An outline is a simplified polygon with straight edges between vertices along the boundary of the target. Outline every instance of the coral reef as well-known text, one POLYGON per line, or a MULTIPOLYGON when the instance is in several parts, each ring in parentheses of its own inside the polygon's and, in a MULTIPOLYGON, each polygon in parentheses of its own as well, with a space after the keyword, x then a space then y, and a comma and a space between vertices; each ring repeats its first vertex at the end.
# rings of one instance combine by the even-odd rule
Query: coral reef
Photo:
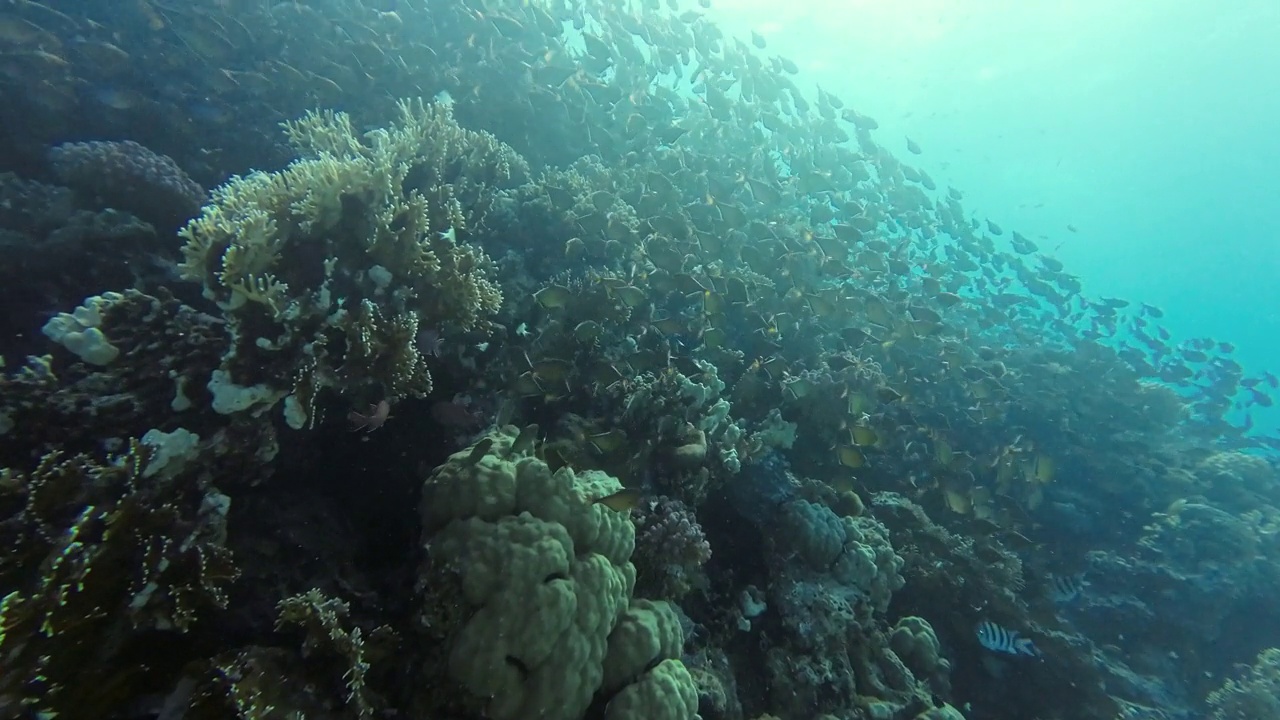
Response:
POLYGON ((703 567, 711 557, 711 548, 692 510, 679 500, 659 496, 643 500, 640 505, 632 510, 632 518, 635 525, 636 545, 633 561, 637 571, 637 593, 649 597, 677 600, 698 585, 705 585, 703 567))
POLYGON ((206 199, 206 191, 183 171, 172 158, 154 152, 134 141, 92 141, 60 144, 50 150, 49 158, 55 172, 61 181, 92 202, 132 213, 161 228, 174 229, 195 215, 206 199))
POLYGON ((1197 464, 1191 471, 1194 477, 1196 490, 1232 512, 1245 513, 1258 508, 1275 504, 1276 493, 1280 486, 1280 475, 1266 459, 1257 455, 1234 451, 1212 453, 1197 464))
POLYGON ((915 677, 929 682, 931 690, 935 696, 946 697, 950 695, 950 685, 949 681, 950 663, 943 655, 941 645, 931 626, 922 618, 909 616, 899 619, 894 626, 890 635, 890 647, 915 677))
POLYGON ((288 424, 298 429, 313 422, 317 394, 327 389, 362 407, 384 400, 426 395, 432 388, 426 357, 417 345, 420 329, 435 328, 447 337, 478 329, 501 306, 501 293, 488 278, 488 261, 482 250, 462 240, 477 225, 498 186, 519 181, 528 171, 520 157, 491 136, 459 128, 446 105, 404 102, 396 125, 358 138, 346 114, 312 114, 287 126, 289 140, 303 156, 278 173, 253 173, 217 188, 204 212, 184 229, 183 276, 202 283, 207 297, 217 302, 226 314, 233 345, 221 366, 219 411, 262 413, 284 399, 288 424))
POLYGON ((917 681, 888 647, 888 639, 876 628, 878 618, 886 611, 893 592, 904 585, 900 574, 903 562, 890 545, 885 528, 873 519, 837 516, 830 508, 796 499, 782 507, 776 534, 771 535, 769 606, 779 615, 784 633, 771 636, 766 662, 771 705, 786 717, 799 717, 808 712, 842 713, 866 705, 870 713, 898 712, 929 706, 928 676, 917 681))
MULTIPOLYGON (((1247 374, 1224 340, 1172 340, 1152 305, 1090 296, 1047 248, 980 218, 873 137, 877 124, 823 88, 814 99, 796 62, 725 34, 709 14, 671 2, 359 1, 8 2, 0 25, 1 155, 22 177, 0 173, 0 692, 0 717, 250 719, 401 717, 510 720, 955 720, 998 717, 1191 719, 1204 716, 1206 685, 1280 633, 1276 438, 1255 427, 1280 378, 1247 374), (1018 654, 974 628, 994 626, 1038 651, 1018 654)), ((1206 701, 1222 717, 1270 715, 1274 649, 1206 701)))
POLYGON ((32 471, 0 470, 0 522, 6 547, 15 548, 0 564, 0 586, 9 590, 0 602, 0 654, 6 671, 0 675, 0 705, 76 717, 83 708, 110 708, 131 697, 145 678, 145 647, 154 633, 186 633, 205 609, 225 608, 227 587, 239 574, 224 546, 230 499, 200 479, 199 458, 208 451, 193 434, 153 432, 129 445, 125 453, 109 463, 99 463, 86 456, 50 453, 32 471))
POLYGON ((606 717, 691 718, 696 710, 696 687, 676 657, 683 642, 680 626, 664 603, 632 603, 636 572, 630 561, 636 535, 628 516, 592 501, 618 491, 617 480, 596 470, 577 474, 565 466, 553 473, 544 462, 513 447, 517 434, 511 429, 486 436, 477 445, 455 454, 423 483, 422 516, 427 559, 419 584, 424 598, 419 622, 424 639, 438 650, 424 668, 419 703, 429 708, 453 707, 453 712, 482 712, 497 719, 539 716, 569 720, 579 719, 599 692, 608 706, 606 717))
POLYGON ((252 483, 261 478, 276 449, 272 426, 234 418, 229 422, 208 411, 211 397, 206 388, 226 347, 225 327, 216 319, 185 306, 164 291, 153 297, 132 289, 89 301, 95 307, 92 319, 103 342, 116 350, 114 358, 102 366, 85 362, 59 345, 48 355, 28 358, 27 363, 0 377, 0 430, 0 465, 27 468, 51 452, 82 453, 103 460, 127 447, 127 437, 138 438, 154 427, 167 432, 182 426, 212 441, 211 450, 223 457, 204 471, 215 474, 224 472, 235 483, 252 483))
POLYGON ((1228 679, 1222 686, 1208 695, 1207 701, 1212 711, 1211 720, 1248 720, 1280 716, 1280 649, 1270 648, 1261 652, 1251 666, 1244 667, 1242 675, 1236 679, 1228 679))
POLYGON ((42 317, 51 308, 68 308, 88 296, 122 288, 148 289, 172 275, 165 262, 155 255, 165 244, 153 226, 126 212, 114 210, 88 210, 77 206, 69 189, 21 179, 9 173, 0 173, 0 339, 0 351, 13 357, 43 353, 42 347, 29 332, 32 317, 42 317))

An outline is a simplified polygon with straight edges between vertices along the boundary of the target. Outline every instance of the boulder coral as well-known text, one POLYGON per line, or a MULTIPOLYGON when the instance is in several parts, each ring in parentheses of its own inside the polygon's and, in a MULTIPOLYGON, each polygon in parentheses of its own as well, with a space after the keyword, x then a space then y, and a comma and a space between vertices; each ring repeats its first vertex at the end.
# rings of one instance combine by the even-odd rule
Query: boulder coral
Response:
POLYGON ((678 657, 684 641, 679 621, 666 602, 633 601, 635 530, 629 515, 594 501, 623 488, 616 478, 594 469, 578 473, 565 466, 553 472, 545 462, 513 446, 518 433, 508 427, 455 454, 424 482, 421 510, 427 559, 419 581, 423 599, 418 622, 427 642, 439 644, 424 667, 419 701, 429 712, 482 713, 495 720, 541 717, 545 720, 579 720, 594 702, 604 703, 609 720, 648 718, 687 720, 697 711, 697 687, 678 657), (460 706, 439 707, 446 698, 460 706))

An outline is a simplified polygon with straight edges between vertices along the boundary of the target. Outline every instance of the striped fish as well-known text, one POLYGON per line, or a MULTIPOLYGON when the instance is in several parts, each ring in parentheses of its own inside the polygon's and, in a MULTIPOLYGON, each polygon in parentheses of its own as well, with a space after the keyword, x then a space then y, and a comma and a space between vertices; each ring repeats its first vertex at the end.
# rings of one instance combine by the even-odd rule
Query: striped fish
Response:
POLYGON ((1083 572, 1069 576, 1051 575, 1049 579, 1049 597, 1054 603, 1063 604, 1072 602, 1079 598, 1084 588, 1090 584, 1084 579, 1083 572))
POLYGON ((1040 652, 1034 645, 1030 638, 1023 638, 1015 631, 1009 630, 988 620, 984 620, 977 625, 976 634, 980 644, 985 648, 992 651, 1013 655, 1039 656, 1040 652))

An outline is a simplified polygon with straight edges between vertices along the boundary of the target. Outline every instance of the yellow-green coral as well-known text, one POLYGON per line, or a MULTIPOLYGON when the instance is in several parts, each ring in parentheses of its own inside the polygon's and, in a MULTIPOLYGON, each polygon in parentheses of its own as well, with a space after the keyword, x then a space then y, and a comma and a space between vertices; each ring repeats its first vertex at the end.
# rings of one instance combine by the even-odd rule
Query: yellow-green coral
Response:
POLYGON ((696 716, 698 705, 696 685, 688 670, 679 660, 667 659, 660 662, 636 681, 624 688, 609 702, 604 715, 605 720, 688 720, 696 716))
POLYGON ((635 600, 609 637, 609 651, 605 659, 604 694, 611 694, 605 713, 606 720, 682 720, 693 717, 698 707, 697 683, 679 659, 684 640, 679 618, 671 605, 661 601, 635 600))
POLYGON ((1222 687, 1209 694, 1207 701, 1213 712, 1211 720, 1236 720, 1280 717, 1280 648, 1269 648, 1261 652, 1252 666, 1246 669, 1240 678, 1227 680, 1222 687))
POLYGON ((922 679, 926 679, 940 664, 947 662, 942 658, 940 643, 930 624, 922 618, 909 616, 900 619, 895 625, 890 636, 890 647, 907 666, 922 679))
POLYGON ((427 591, 422 616, 429 632, 448 644, 444 678, 429 675, 438 669, 428 666, 423 701, 431 706, 465 691, 467 708, 498 720, 538 717, 544 720, 579 720, 598 693, 618 690, 605 684, 606 677, 620 686, 634 678, 641 688, 623 687, 614 702, 630 691, 624 707, 667 702, 672 709, 656 717, 691 718, 687 698, 696 698, 696 688, 678 660, 653 679, 643 672, 651 660, 676 654, 681 643, 679 625, 666 603, 638 603, 628 611, 636 573, 629 559, 634 547, 634 529, 628 516, 593 501, 622 489, 617 479, 598 471, 575 472, 566 466, 554 472, 541 459, 512 451, 515 429, 509 427, 482 440, 484 444, 455 454, 424 483, 422 506, 429 570, 422 583, 427 591), (442 680, 453 685, 441 691, 442 680))
POLYGON ((636 600, 626 611, 610 636, 609 652, 605 659, 604 691, 610 692, 616 691, 637 677, 656 660, 674 658, 679 656, 683 643, 683 634, 679 619, 669 604, 661 601, 636 600))
POLYGON ((471 278, 471 283, 459 283, 447 273, 472 273, 483 267, 483 253, 455 243, 457 233, 467 229, 472 213, 456 197, 455 187, 473 189, 485 181, 504 182, 527 175, 527 166, 517 154, 488 134, 466 131, 455 123, 446 105, 402 101, 398 125, 366 134, 364 142, 353 133, 348 117, 341 113, 312 113, 285 127, 290 140, 303 156, 282 171, 241 176, 214 190, 202 214, 184 228, 182 276, 205 283, 206 293, 234 309, 247 301, 269 305, 274 313, 286 312, 289 302, 302 303, 298 291, 280 279, 303 251, 315 256, 335 239, 316 236, 347 232, 376 263, 396 268, 422 284, 470 291, 448 319, 469 327, 501 304, 500 292, 484 277, 471 278), (407 184, 410 172, 426 171, 407 184), (359 222, 352 223, 352 210, 360 210, 359 222), (295 242, 309 243, 311 247, 293 248, 295 242))
POLYGON ((91 707, 110 715, 145 676, 132 658, 140 644, 153 643, 165 633, 187 632, 206 611, 227 606, 226 589, 239 574, 223 544, 229 499, 188 473, 178 475, 176 467, 153 463, 161 453, 155 447, 135 440, 121 457, 103 464, 84 455, 48 454, 29 474, 0 468, 0 538, 9 550, 0 562, 0 705, 29 709, 34 714, 71 714, 91 707))
POLYGON ((541 717, 547 720, 576 720, 586 709, 601 681, 609 633, 627 606, 636 576, 629 559, 634 546, 634 530, 628 517, 591 501, 621 488, 616 479, 595 471, 577 475, 567 467, 553 473, 540 459, 511 452, 512 432, 494 434, 490 451, 472 462, 469 450, 456 454, 424 484, 422 511, 431 563, 456 564, 464 602, 475 611, 456 632, 449 654, 448 673, 495 720, 541 717))
POLYGON ((284 394, 297 390, 292 415, 298 425, 309 414, 316 390, 327 387, 344 394, 358 394, 360 402, 425 394, 431 390, 430 376, 414 345, 418 324, 435 329, 474 330, 501 307, 501 291, 490 278, 491 262, 478 246, 463 241, 502 187, 520 183, 529 173, 523 158, 489 134, 464 130, 454 120, 447 106, 406 101, 399 104, 399 117, 391 127, 357 136, 343 113, 313 113, 284 127, 300 158, 281 171, 237 177, 214 191, 202 214, 183 228, 182 276, 203 283, 205 294, 226 311, 235 346, 222 366, 238 386, 265 384, 284 394))
MULTIPOLYGON (((364 638, 360 627, 348 627, 349 605, 340 599, 327 597, 317 589, 286 598, 278 604, 279 615, 277 629, 292 625, 300 626, 307 631, 303 646, 303 658, 320 653, 334 653, 342 657, 343 677, 347 692, 347 702, 361 718, 374 714, 381 702, 366 686, 366 680, 370 667, 364 638)), ((388 632, 387 628, 383 627, 374 632, 388 632)))

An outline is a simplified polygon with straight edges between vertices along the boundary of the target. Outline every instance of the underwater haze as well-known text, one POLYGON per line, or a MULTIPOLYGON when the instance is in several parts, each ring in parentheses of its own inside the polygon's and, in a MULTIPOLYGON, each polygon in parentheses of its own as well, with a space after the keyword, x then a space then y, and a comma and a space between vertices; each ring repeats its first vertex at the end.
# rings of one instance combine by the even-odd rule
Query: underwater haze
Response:
MULTIPOLYGON (((967 206, 1052 248, 1091 293, 1143 300, 1168 310, 1166 326, 1179 338, 1204 336, 1232 339, 1240 363, 1255 370, 1280 368, 1280 185, 1280 42, 1280 4, 1266 0, 1213 1, 1001 0, 720 0, 710 12, 729 31, 745 38, 753 29, 804 68, 805 79, 843 97, 879 121, 886 146, 905 154, 905 136, 922 146, 921 164, 941 183, 964 191, 967 206)), ((1280 412, 1256 412, 1255 423, 1270 432, 1280 426, 1280 412)))
POLYGON ((1280 238, 1274 169, 1280 162, 1280 3, 624 0, 0 0, 0 720, 1280 720, 1280 238))

